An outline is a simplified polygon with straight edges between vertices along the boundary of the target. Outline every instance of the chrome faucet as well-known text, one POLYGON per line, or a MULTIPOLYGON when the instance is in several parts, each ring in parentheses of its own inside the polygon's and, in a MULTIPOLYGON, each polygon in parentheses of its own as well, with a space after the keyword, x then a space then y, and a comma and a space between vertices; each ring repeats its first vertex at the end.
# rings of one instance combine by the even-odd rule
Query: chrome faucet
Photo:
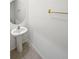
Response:
POLYGON ((19 31, 20 27, 20 26, 18 26, 17 28, 19 31))

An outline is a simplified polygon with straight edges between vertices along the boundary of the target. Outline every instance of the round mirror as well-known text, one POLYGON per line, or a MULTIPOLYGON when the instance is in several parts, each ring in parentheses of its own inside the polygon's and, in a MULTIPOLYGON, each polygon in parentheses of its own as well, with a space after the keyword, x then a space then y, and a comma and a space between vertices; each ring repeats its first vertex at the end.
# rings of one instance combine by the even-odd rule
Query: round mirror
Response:
POLYGON ((22 1, 24 0, 15 0, 11 2, 10 5, 10 22, 14 24, 19 24, 23 22, 25 18, 25 16, 26 10, 24 6, 25 5, 22 1))

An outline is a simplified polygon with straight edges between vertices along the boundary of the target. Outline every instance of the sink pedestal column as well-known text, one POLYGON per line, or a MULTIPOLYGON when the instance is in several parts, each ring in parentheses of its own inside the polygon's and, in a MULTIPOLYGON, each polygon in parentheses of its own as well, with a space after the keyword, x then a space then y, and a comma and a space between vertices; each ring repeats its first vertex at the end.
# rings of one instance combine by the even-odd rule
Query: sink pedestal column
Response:
POLYGON ((16 39, 17 50, 20 54, 21 53, 23 48, 22 47, 22 37, 21 36, 17 36, 16 39))

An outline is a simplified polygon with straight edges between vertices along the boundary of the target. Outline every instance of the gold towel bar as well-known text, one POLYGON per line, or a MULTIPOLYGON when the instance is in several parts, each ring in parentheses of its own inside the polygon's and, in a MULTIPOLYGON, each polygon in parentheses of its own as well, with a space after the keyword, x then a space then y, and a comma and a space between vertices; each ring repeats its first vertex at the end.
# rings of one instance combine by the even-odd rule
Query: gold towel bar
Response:
POLYGON ((58 12, 52 11, 50 8, 48 11, 49 14, 54 13, 65 14, 69 14, 66 12, 58 12))
POLYGON ((65 14, 69 14, 66 12, 52 12, 50 13, 54 13, 65 14))

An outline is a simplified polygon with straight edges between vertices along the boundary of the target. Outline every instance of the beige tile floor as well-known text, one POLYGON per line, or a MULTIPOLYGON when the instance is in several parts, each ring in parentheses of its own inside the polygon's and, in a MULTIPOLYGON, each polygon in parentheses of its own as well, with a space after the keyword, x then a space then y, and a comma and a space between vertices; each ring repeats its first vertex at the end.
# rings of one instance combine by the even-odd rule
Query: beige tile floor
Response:
POLYGON ((26 43, 24 44, 23 45, 23 52, 21 54, 17 52, 17 50, 16 49, 10 52, 10 59, 42 59, 32 46, 28 46, 30 45, 26 43))

